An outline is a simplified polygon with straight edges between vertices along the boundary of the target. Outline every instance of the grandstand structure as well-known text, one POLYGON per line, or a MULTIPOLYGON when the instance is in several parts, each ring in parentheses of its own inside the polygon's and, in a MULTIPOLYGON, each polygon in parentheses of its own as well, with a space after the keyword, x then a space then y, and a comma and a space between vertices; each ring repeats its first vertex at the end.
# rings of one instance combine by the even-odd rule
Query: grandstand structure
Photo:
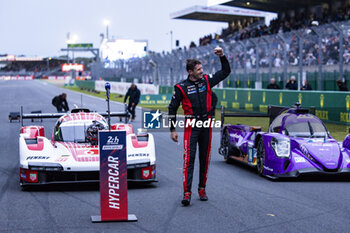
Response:
MULTIPOLYGON (((221 34, 211 35, 203 35, 197 43, 193 42, 188 46, 161 53, 150 52, 144 57, 113 61, 113 67, 106 67, 101 60, 97 59, 82 62, 86 67, 84 75, 91 75, 92 79, 102 79, 112 81, 121 81, 141 83, 152 83, 163 86, 172 86, 186 77, 185 62, 187 58, 195 58, 201 60, 205 72, 210 74, 221 68, 219 62, 212 50, 217 46, 222 46, 230 62, 232 73, 221 85, 223 87, 265 89, 273 77, 282 89, 291 77, 295 76, 300 89, 304 81, 308 81, 313 90, 338 90, 336 81, 342 79, 350 89, 350 0, 256 0, 245 1, 239 0, 211 0, 207 2, 221 3, 212 7, 201 7, 197 6, 175 12, 170 16, 175 20, 194 20, 227 22, 227 28, 223 29, 221 34), (277 12, 278 17, 272 20, 261 11, 277 12), (247 10, 229 12, 229 7, 242 7, 247 10)), ((42 58, 34 60, 17 57, 16 60, 9 60, 8 55, 0 55, 0 75, 31 75, 35 77, 39 77, 54 75, 65 75, 60 69, 62 64, 66 62, 68 57, 56 58, 42 58)))
MULTIPOLYGON (((248 88, 266 88, 270 79, 275 78, 280 87, 284 87, 291 76, 296 76, 300 88, 304 80, 308 80, 314 90, 336 90, 336 80, 343 79, 349 86, 350 72, 350 9, 347 1, 309 0, 300 1, 290 0, 256 0, 247 5, 247 1, 234 0, 221 3, 227 6, 244 7, 256 10, 267 10, 278 13, 278 18, 271 21, 269 26, 255 23, 253 17, 247 17, 245 26, 234 21, 228 22, 228 28, 223 30, 222 34, 209 39, 207 43, 199 43, 189 48, 180 48, 170 52, 152 53, 143 58, 136 58, 118 61, 118 65, 113 69, 105 69, 96 65, 92 76, 119 80, 136 81, 144 83, 153 83, 166 86, 173 85, 187 76, 185 69, 185 62, 187 58, 195 58, 201 60, 205 72, 211 73, 220 68, 218 61, 212 52, 215 46, 223 47, 232 67, 232 72, 223 87, 248 88)), ((198 20, 210 20, 217 21, 214 14, 209 17, 204 15, 196 16, 198 20)))
POLYGON ((0 71, 0 75, 13 76, 19 75, 20 76, 28 76, 28 75, 36 77, 41 77, 45 75, 48 75, 60 73, 61 64, 66 63, 65 59, 58 58, 44 57, 33 57, 17 56, 5 54, 0 56, 0 62, 1 66, 0 71))
MULTIPOLYGON (((71 72, 65 72, 62 68, 69 63, 66 57, 32 57, 18 56, 12 55, 4 54, 0 56, 0 77, 14 77, 19 76, 23 77, 30 76, 37 79, 45 78, 50 77, 59 77, 72 76, 71 72)), ((80 64, 87 64, 86 68, 84 72, 77 72, 79 73, 78 77, 81 76, 85 77, 90 76, 90 65, 93 65, 94 58, 77 58, 76 62, 80 64)))

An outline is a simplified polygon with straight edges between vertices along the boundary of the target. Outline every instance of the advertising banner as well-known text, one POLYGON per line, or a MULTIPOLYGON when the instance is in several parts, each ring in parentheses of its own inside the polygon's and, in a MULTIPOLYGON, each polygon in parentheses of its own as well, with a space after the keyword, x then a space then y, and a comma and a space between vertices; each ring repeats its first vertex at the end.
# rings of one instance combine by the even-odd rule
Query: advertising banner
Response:
MULTIPOLYGON (((127 91, 130 87, 131 83, 121 82, 109 82, 111 86, 111 90, 110 91, 111 93, 115 93, 125 95, 127 91)), ((141 94, 141 96, 144 95, 148 94, 146 95, 158 94, 158 91, 159 87, 153 84, 136 83, 137 88, 140 90, 141 94)), ((104 91, 105 89, 105 81, 96 81, 95 85, 95 89, 98 91, 104 91)))
POLYGON ((0 76, 0 80, 8 80, 6 81, 11 80, 34 80, 34 76, 32 75, 23 75, 25 76, 21 75, 22 76, 18 75, 16 76, 0 76))
POLYGON ((140 104, 147 105, 165 105, 165 106, 169 105, 172 97, 172 94, 165 94, 161 95, 141 95, 140 102, 140 104))
POLYGON ((92 222, 117 221, 137 221, 136 216, 132 215, 128 215, 127 181, 127 171, 126 148, 126 131, 99 131, 99 143, 100 165, 100 204, 101 216, 92 216, 92 222))

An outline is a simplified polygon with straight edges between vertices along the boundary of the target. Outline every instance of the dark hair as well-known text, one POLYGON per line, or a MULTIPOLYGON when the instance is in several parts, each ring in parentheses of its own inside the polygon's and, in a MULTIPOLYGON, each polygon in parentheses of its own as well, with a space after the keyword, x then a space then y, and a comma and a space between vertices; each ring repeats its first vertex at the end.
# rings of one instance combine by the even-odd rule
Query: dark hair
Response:
POLYGON ((186 62, 186 69, 187 71, 191 70, 193 71, 196 65, 200 64, 202 63, 198 60, 194 59, 187 59, 186 62))

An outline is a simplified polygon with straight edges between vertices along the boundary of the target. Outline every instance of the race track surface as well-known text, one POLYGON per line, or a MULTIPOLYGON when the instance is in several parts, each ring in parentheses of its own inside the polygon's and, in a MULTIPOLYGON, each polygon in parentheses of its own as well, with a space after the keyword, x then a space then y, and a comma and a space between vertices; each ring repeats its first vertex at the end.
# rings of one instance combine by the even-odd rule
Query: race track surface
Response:
MULTIPOLYGON (((18 136, 21 123, 10 123, 8 117, 9 111, 19 111, 22 105, 26 114, 31 111, 56 112, 51 103, 52 97, 66 91, 70 108, 75 104, 99 111, 103 111, 107 109, 105 100, 61 89, 40 81, 0 81, 1 114, 0 119, 1 132, 0 137, 0 232, 71 232, 161 232, 329 232, 348 232, 350 225, 350 179, 346 177, 308 177, 301 179, 290 179, 279 181, 274 181, 258 176, 253 169, 238 163, 226 164, 218 153, 219 133, 213 134, 212 155, 207 186, 208 202, 200 202, 196 192, 198 181, 198 157, 194 174, 192 203, 189 207, 182 207, 180 203, 182 196, 182 166, 183 148, 170 140, 168 132, 154 133, 157 157, 157 178, 160 182, 149 185, 130 184, 128 189, 129 213, 137 215, 138 221, 129 223, 114 222, 102 223, 91 223, 90 216, 100 214, 98 185, 82 185, 58 186, 35 189, 30 191, 21 191, 19 184, 18 136)), ((55 119, 45 119, 42 123, 38 121, 32 123, 26 119, 25 125, 35 124, 44 125, 46 136, 50 138, 55 119)), ((111 103, 111 111, 123 111, 123 105, 116 103, 111 103)), ((141 113, 138 109, 137 119, 133 124, 135 128, 141 127, 141 113)), ((180 139, 183 140, 183 134, 179 133, 180 139)))

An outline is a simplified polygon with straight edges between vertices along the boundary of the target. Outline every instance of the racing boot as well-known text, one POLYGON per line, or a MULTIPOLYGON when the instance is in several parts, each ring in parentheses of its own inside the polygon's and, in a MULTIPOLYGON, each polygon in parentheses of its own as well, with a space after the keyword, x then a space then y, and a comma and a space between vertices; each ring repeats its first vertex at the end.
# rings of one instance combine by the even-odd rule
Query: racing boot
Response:
POLYGON ((184 195, 184 197, 182 201, 181 202, 184 206, 188 206, 190 204, 191 198, 191 192, 185 192, 184 195))
POLYGON ((205 188, 198 188, 198 193, 201 201, 207 201, 208 199, 207 194, 206 196, 205 188))

